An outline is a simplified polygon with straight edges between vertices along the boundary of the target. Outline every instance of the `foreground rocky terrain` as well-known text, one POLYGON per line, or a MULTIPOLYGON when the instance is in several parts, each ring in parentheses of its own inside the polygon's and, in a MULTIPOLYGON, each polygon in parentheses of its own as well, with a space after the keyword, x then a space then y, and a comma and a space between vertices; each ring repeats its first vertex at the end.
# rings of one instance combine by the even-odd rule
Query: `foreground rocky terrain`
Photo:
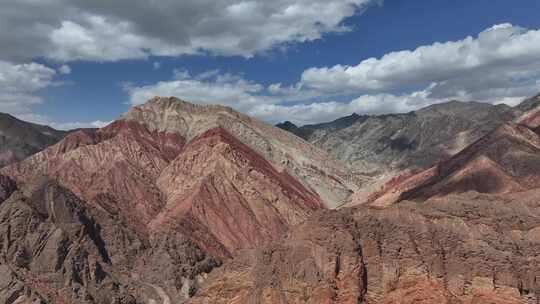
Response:
MULTIPOLYGON (((0 170, 0 303, 232 303, 491 303, 540 303, 540 128, 540 98, 535 96, 516 108, 486 106, 493 119, 478 113, 492 130, 477 129, 455 111, 469 111, 480 106, 455 103, 430 107, 413 115, 423 117, 420 126, 438 120, 448 122, 447 139, 458 130, 479 137, 472 143, 452 153, 430 165, 417 163, 411 155, 413 169, 406 170, 368 195, 363 195, 373 179, 338 162, 333 156, 294 135, 221 106, 198 106, 173 98, 156 98, 130 111, 104 129, 75 131, 45 150, 0 170)), ((339 122, 344 125, 354 124, 365 118, 352 116, 339 122)), ((424 142, 434 142, 424 131, 424 142)))
POLYGON ((0 167, 22 160, 56 143, 66 135, 66 132, 56 130, 49 127, 22 121, 8 114, 0 113, 0 167))
POLYGON ((406 201, 384 209, 364 206, 336 211, 326 211, 313 217, 293 231, 283 241, 242 254, 211 274, 206 285, 190 303, 421 303, 538 303, 540 296, 539 276, 540 272, 540 204, 538 200, 539 190, 512 195, 494 196, 471 192, 430 199, 424 202, 406 201))
POLYGON ((359 228, 349 216, 328 212, 318 212, 306 222, 298 226, 281 240, 260 248, 245 250, 232 260, 211 274, 206 285, 189 303, 358 303, 363 300, 366 289, 366 271, 359 242, 359 228))

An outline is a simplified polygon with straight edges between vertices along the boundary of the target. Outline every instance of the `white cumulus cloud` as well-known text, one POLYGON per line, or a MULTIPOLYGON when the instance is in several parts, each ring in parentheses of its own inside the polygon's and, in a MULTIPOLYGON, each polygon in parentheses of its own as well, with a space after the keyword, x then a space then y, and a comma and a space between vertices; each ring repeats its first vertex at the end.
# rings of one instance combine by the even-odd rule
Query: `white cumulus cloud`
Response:
POLYGON ((71 130, 83 128, 101 128, 111 123, 113 121, 103 121, 99 120, 87 122, 62 122, 56 121, 47 116, 42 115, 33 113, 23 113, 21 114, 16 114, 16 117, 22 120, 34 123, 43 125, 47 125, 58 130, 71 130))
POLYGON ((237 110, 265 121, 273 123, 289 120, 299 124, 306 124, 332 120, 336 118, 354 113, 371 114, 378 114, 391 112, 400 113, 415 110, 427 105, 444 101, 427 98, 427 91, 421 91, 397 96, 389 94, 363 95, 349 102, 339 102, 335 101, 315 102, 309 101, 310 97, 319 96, 315 92, 292 88, 286 89, 277 84, 266 87, 262 85, 246 80, 240 76, 234 75, 213 70, 196 75, 191 75, 187 70, 175 71, 173 79, 143 86, 126 86, 125 90, 129 94, 132 105, 139 105, 144 103, 155 96, 175 96, 184 100, 201 104, 219 104, 229 106, 237 110))
POLYGON ((422 46, 415 49, 388 53, 380 58, 369 58, 354 66, 340 65, 329 67, 310 68, 303 72, 301 79, 302 85, 326 92, 346 91, 351 92, 377 92, 402 89, 408 87, 426 87, 435 82, 428 95, 434 98, 451 98, 457 96, 470 99, 495 102, 499 99, 511 97, 526 96, 539 89, 536 80, 540 78, 540 30, 528 30, 509 24, 499 24, 485 30, 476 37, 468 37, 462 40, 422 46))
POLYGON ((62 74, 66 75, 71 73, 71 71, 72 71, 70 66, 65 64, 61 66, 58 68, 58 72, 59 70, 60 74, 62 74))
POLYGON ((224 104, 269 122, 288 120, 301 124, 327 121, 355 112, 359 114, 376 114, 409 112, 433 104, 453 100, 486 102, 496 104, 516 105, 525 98, 540 92, 540 30, 528 30, 509 24, 500 24, 484 30, 476 38, 470 37, 460 40, 421 46, 414 50, 391 52, 378 59, 374 58, 365 60, 354 66, 337 65, 332 67, 306 69, 298 83, 291 85, 276 83, 264 86, 237 76, 210 71, 195 76, 184 70, 176 70, 174 79, 149 85, 129 87, 128 91, 133 104, 141 104, 155 95, 173 96, 200 103, 224 104))
POLYGON ((92 0, 49 0, 33 1, 7 0, 2 2, 0 13, 0 28, 11 29, 0 33, 0 59, 13 61, 27 60, 38 56, 63 61, 79 60, 102 61, 114 61, 124 59, 144 58, 151 55, 170 56, 208 52, 221 55, 238 55, 247 57, 292 43, 298 43, 317 40, 327 33, 341 32, 349 30, 342 22, 377 0, 272 0, 193 0, 171 1, 127 0, 108 1, 92 0))
POLYGON ((54 76, 57 74, 55 70, 44 65, 36 63, 15 64, 4 61, 0 61, 0 111, 14 113, 21 113, 28 110, 31 105, 42 103, 42 98, 38 95, 38 91, 54 84, 54 76))

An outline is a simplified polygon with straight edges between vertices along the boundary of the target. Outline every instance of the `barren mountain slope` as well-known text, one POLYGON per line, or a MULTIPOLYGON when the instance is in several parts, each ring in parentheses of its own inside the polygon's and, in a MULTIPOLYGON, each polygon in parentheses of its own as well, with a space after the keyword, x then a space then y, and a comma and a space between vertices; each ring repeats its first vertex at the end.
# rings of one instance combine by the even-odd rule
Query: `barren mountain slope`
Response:
POLYGON ((511 303, 537 303, 540 299, 540 287, 538 277, 540 270, 540 220, 539 189, 515 194, 493 195, 471 192, 430 199, 424 202, 403 202, 386 209, 381 209, 364 206, 356 209, 354 215, 361 229, 361 242, 364 260, 367 266, 367 303, 511 303))
POLYGON ((1 169, 0 183, 0 269, 7 274, 0 278, 0 300, 42 303, 330 303, 389 303, 536 304, 540 299, 540 236, 539 180, 540 142, 537 127, 509 122, 485 136, 456 155, 419 174, 396 179, 371 198, 370 204, 330 211, 363 181, 318 149, 292 135, 220 106, 196 106, 172 98, 156 98, 103 129, 74 132, 57 144, 21 162, 1 169))
POLYGON ((540 106, 540 94, 539 94, 535 96, 527 99, 520 103, 516 108, 523 112, 528 112, 537 108, 540 106))
POLYGON ((42 150, 47 147, 57 142, 65 136, 66 132, 55 130, 49 127, 22 121, 8 114, 0 113, 0 167, 19 161, 42 150))
POLYGON ((526 100, 517 107, 525 113, 516 119, 517 123, 522 124, 534 129, 540 127, 540 94, 536 96, 526 100))
MULTIPOLYGON (((322 202, 316 193, 308 189, 285 172, 279 172, 266 160, 221 128, 216 128, 207 131, 187 144, 180 155, 165 168, 157 180, 157 186, 167 199, 166 205, 150 224, 151 229, 166 233, 171 229, 177 229, 180 223, 190 223, 190 227, 206 227, 201 236, 206 232, 215 237, 218 243, 223 246, 229 256, 237 249, 260 246, 266 241, 282 234, 291 226, 303 221, 312 211, 323 208, 322 202)), ((200 242, 204 248, 218 256, 223 253, 214 251, 213 244, 200 242)), ((189 231, 191 235, 199 231, 189 231)))
POLYGON ((111 303, 115 301, 124 301, 124 303, 135 303, 134 297, 130 296, 117 279, 108 273, 109 256, 103 246, 103 241, 99 233, 99 226, 84 208, 84 203, 76 198, 73 194, 54 183, 44 182, 27 189, 15 192, 0 204, 0 253, 0 302, 5 303, 111 303))
MULTIPOLYGON (((540 259, 540 207, 538 199, 540 192, 540 139, 537 130, 525 125, 508 122, 472 144, 456 155, 419 174, 396 179, 374 196, 372 202, 352 208, 343 208, 331 214, 327 211, 310 218, 277 244, 288 244, 291 239, 314 226, 325 227, 338 217, 345 226, 318 233, 317 241, 332 240, 352 234, 358 257, 356 267, 365 267, 362 280, 354 279, 347 281, 365 285, 359 298, 340 298, 340 289, 324 276, 314 281, 328 281, 335 291, 329 298, 322 297, 324 303, 412 303, 508 304, 512 303, 535 304, 540 300, 540 259)), ((310 260, 304 255, 295 255, 296 246, 286 247, 287 255, 276 245, 238 255, 211 275, 209 282, 194 296, 193 303, 272 303, 310 303, 304 295, 314 284, 308 270, 283 265, 306 265, 300 261, 310 260), (254 276, 260 269, 272 269, 270 276, 254 276), (292 269, 287 277, 281 275, 282 269, 292 269), (293 287, 289 287, 288 282, 294 282, 293 287)), ((340 261, 342 255, 332 258, 322 258, 327 261, 340 261)), ((302 247, 302 241, 297 241, 298 247, 302 247)), ((323 270, 315 273, 325 274, 323 270)))
POLYGON ((59 143, 21 162, 2 169, 6 174, 14 178, 20 184, 28 183, 44 175, 54 179, 83 199, 94 203, 112 214, 117 214, 124 224, 144 233, 144 224, 151 220, 165 204, 163 197, 154 182, 170 160, 176 156, 184 144, 183 137, 172 134, 150 132, 139 124, 118 121, 102 129, 96 130, 83 130, 70 134, 59 143))
POLYGON ((378 174, 409 169, 415 170, 428 168, 436 162, 451 156, 503 123, 512 120, 524 111, 503 105, 495 106, 483 103, 453 101, 427 107, 417 111, 404 114, 394 114, 375 116, 360 116, 354 114, 329 123, 304 126, 299 128, 289 123, 277 125, 294 133, 321 148, 327 151, 337 159, 345 162, 361 172, 373 172, 378 174))

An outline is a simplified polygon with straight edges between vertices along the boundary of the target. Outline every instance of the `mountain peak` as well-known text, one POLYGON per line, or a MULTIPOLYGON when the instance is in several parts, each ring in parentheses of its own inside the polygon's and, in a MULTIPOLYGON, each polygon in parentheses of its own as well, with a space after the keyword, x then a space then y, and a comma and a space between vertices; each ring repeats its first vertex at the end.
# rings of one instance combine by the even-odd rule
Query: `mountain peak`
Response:
POLYGON ((284 122, 276 124, 276 128, 277 127, 284 130, 288 131, 292 133, 296 133, 294 131, 298 130, 298 126, 293 123, 290 121, 284 121, 284 122))
POLYGON ((218 127, 224 124, 229 124, 233 121, 247 121, 251 119, 229 107, 218 105, 204 105, 192 103, 175 97, 154 97, 142 105, 136 106, 130 109, 127 113, 122 116, 121 120, 134 121, 143 125, 151 131, 171 133, 179 133, 187 139, 191 139, 210 129, 218 127))

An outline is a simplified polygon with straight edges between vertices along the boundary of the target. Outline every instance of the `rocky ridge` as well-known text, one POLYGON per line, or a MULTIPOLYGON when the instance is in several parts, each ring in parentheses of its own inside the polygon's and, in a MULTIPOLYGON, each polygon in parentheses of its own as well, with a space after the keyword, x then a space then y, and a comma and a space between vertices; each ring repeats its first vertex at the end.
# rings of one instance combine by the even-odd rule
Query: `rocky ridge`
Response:
MULTIPOLYGON (((299 227, 313 225, 323 227, 326 218, 330 224, 337 215, 354 230, 353 242, 361 259, 357 259, 356 268, 365 267, 364 280, 350 280, 365 283, 361 299, 338 300, 334 298, 322 298, 328 303, 517 303, 536 303, 540 302, 539 267, 540 239, 536 238, 540 228, 538 168, 539 146, 538 128, 530 124, 531 120, 516 119, 516 123, 508 121, 450 158, 425 171, 396 178, 367 202, 352 208, 342 208, 332 215, 323 211, 324 217, 314 215, 299 227)), ((280 271, 276 269, 262 283, 273 277, 275 284, 256 284, 262 280, 252 275, 254 269, 265 269, 275 264, 268 260, 257 259, 257 252, 239 255, 212 274, 208 284, 193 298, 192 303, 211 303, 220 300, 224 303, 306 303, 290 295, 303 293, 288 287, 283 287, 280 282, 294 282, 294 278, 276 280, 280 271), (242 294, 245 298, 233 298, 242 294)), ((293 254, 282 256, 279 249, 273 249, 279 261, 288 265, 300 265, 293 254)), ((337 228, 330 236, 320 232, 321 240, 348 234, 337 228)), ((535 117, 536 109, 532 107, 524 117, 535 117)), ((309 290, 310 284, 297 283, 293 286, 305 286, 309 290)), ((286 238, 275 243, 288 243, 286 238)), ((293 229, 292 234, 301 233, 293 229)), ((287 252, 296 251, 290 247, 287 252)))
POLYGON ((299 225, 281 240, 260 248, 243 251, 239 255, 219 269, 212 273, 204 287, 189 303, 196 304, 211 303, 352 303, 362 302, 366 289, 366 272, 362 257, 362 252, 357 241, 359 237, 359 229, 351 218, 334 212, 319 212, 308 221, 299 225))

